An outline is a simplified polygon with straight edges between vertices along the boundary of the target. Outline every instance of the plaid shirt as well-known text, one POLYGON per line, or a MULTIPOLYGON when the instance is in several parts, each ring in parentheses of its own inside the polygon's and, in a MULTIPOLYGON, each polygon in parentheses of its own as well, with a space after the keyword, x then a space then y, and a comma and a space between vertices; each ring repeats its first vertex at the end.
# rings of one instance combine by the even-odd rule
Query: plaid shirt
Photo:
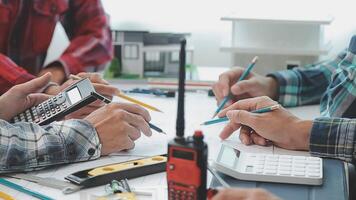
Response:
POLYGON ((95 129, 87 122, 83 120, 69 120, 60 122, 56 122, 42 127, 32 123, 23 122, 11 124, 5 121, 0 119, 0 174, 4 173, 20 171, 29 171, 48 166, 53 165, 76 162, 89 160, 98 158, 101 153, 101 145, 95 129))
POLYGON ((76 74, 90 68, 102 68, 104 63, 110 60, 112 56, 112 47, 110 29, 109 31, 108 22, 101 4, 100 0, 0 0, 0 94, 2 94, 14 85, 25 82, 33 78, 44 68, 48 66, 43 66, 47 51, 57 22, 61 22, 71 42, 69 46, 56 62, 48 64, 51 65, 55 63, 63 66, 66 73, 76 74))
MULTIPOLYGON (((351 42, 350 47, 346 50, 340 53, 336 58, 318 63, 314 65, 304 68, 298 68, 278 72, 268 75, 276 78, 279 83, 279 102, 285 106, 294 106, 320 103, 321 117, 314 120, 310 140, 310 149, 311 153, 318 156, 333 157, 341 159, 350 162, 356 162, 356 119, 347 119, 350 118, 356 118, 356 63, 356 43, 351 42)), ((356 36, 354 36, 353 40, 356 40, 356 36)))

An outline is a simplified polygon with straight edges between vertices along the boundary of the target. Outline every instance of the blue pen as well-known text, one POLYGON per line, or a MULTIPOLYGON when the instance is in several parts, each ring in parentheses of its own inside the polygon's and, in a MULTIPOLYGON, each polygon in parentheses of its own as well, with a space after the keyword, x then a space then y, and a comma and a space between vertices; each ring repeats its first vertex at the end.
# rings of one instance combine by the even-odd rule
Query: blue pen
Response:
MULTIPOLYGON (((281 107, 280 106, 278 103, 277 105, 275 105, 259 109, 252 111, 250 112, 255 113, 264 113, 272 111, 277 109, 281 107)), ((224 122, 228 121, 230 120, 226 117, 222 117, 224 118, 220 118, 207 121, 201 124, 202 125, 208 125, 224 122)))
MULTIPOLYGON (((255 56, 247 68, 243 73, 237 82, 241 81, 246 78, 252 69, 255 65, 258 59, 258 58, 259 57, 255 56)), ((229 94, 228 94, 223 100, 218 107, 213 116, 214 119, 216 115, 222 110, 225 105, 233 96, 233 95, 230 90, 229 94)))
POLYGON ((25 193, 39 199, 44 200, 55 200, 52 198, 47 196, 34 191, 28 189, 24 187, 17 184, 11 182, 5 179, 1 178, 0 179, 0 184, 4 185, 8 187, 18 191, 21 192, 25 193))

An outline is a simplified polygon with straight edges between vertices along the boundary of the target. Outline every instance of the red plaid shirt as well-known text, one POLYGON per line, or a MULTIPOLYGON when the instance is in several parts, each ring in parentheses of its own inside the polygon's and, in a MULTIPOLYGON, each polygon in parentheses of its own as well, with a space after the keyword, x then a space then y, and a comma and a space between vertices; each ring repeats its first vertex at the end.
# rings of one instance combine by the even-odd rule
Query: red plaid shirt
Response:
POLYGON ((57 22, 61 22, 71 42, 69 46, 56 62, 61 64, 64 68, 65 72, 75 74, 86 70, 87 67, 102 68, 104 63, 108 61, 112 58, 112 47, 110 30, 108 26, 108 22, 101 4, 100 0, 0 0, 0 94, 5 92, 14 85, 25 82, 33 78, 46 66, 43 66, 47 51, 57 22))

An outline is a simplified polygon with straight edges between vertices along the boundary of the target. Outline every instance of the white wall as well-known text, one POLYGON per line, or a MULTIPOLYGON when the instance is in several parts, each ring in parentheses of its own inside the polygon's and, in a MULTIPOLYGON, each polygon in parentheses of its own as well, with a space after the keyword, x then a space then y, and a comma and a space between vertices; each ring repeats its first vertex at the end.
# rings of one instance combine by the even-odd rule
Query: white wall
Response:
POLYGON ((322 15, 331 14, 335 19, 327 30, 326 35, 333 43, 332 56, 347 46, 351 36, 356 33, 356 0, 243 0, 102 0, 107 13, 111 16, 111 26, 117 28, 134 30, 139 29, 141 30, 175 32, 190 32, 192 35, 189 41, 195 48, 195 64, 202 66, 227 66, 230 62, 230 58, 229 54, 220 52, 219 48, 223 39, 228 37, 231 29, 230 23, 219 21, 221 17, 233 11, 242 10, 252 12, 295 12, 301 15, 308 13, 314 13, 322 15))

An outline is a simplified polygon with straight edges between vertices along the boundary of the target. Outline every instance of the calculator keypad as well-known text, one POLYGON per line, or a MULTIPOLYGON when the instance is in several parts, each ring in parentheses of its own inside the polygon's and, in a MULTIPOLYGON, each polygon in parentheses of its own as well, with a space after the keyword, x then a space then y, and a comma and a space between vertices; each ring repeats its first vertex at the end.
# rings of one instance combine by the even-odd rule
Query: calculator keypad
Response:
POLYGON ((321 165, 322 161, 320 158, 312 157, 299 156, 279 155, 274 155, 248 154, 248 158, 249 164, 247 164, 245 169, 245 173, 252 173, 269 175, 284 176, 307 177, 313 178, 317 178, 322 176, 321 165))
POLYGON ((66 101, 66 99, 63 95, 62 93, 61 93, 54 97, 53 97, 42 103, 25 111, 25 112, 21 113, 17 116, 14 117, 13 120, 15 123, 20 121, 27 122, 34 122, 38 124, 50 118, 64 110, 69 106, 66 101))

